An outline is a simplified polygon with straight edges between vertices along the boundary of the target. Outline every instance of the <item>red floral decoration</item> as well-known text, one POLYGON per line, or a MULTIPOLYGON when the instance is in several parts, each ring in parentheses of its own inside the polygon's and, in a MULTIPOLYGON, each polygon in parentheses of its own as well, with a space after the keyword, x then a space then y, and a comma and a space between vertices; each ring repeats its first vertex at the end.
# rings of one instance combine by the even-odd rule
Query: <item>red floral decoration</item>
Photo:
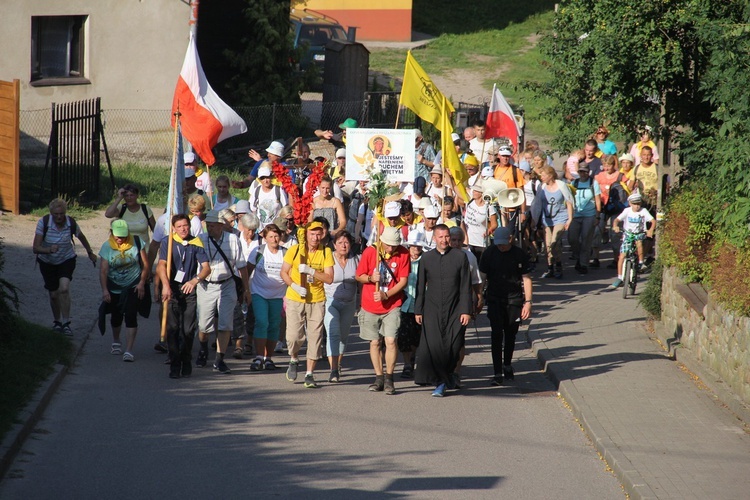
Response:
POLYGON ((273 162, 271 167, 275 177, 280 181, 283 188, 287 193, 294 208, 294 220, 296 225, 301 227, 308 223, 309 216, 313 208, 313 198, 322 178, 325 174, 326 163, 322 162, 318 162, 313 165, 311 174, 308 176, 306 189, 304 194, 300 197, 299 190, 293 181, 287 168, 278 162, 273 162))

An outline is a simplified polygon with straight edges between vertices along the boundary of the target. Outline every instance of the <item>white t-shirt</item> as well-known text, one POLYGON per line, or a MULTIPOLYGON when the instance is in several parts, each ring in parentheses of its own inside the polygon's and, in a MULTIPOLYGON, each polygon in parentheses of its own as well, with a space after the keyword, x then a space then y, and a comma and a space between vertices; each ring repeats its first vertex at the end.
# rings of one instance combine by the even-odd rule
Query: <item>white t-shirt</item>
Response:
POLYGON ((210 175, 208 171, 206 171, 196 178, 196 188, 206 193, 212 193, 212 185, 210 179, 210 175))
POLYGON ((646 227, 648 223, 654 220, 653 216, 649 212, 649 211, 643 208, 638 212, 634 212, 631 207, 626 207, 623 211, 617 218, 619 221, 623 222, 623 230, 628 232, 637 233, 642 233, 646 231, 646 227))
POLYGON ((541 186, 541 181, 537 179, 535 180, 531 180, 527 181, 524 185, 524 191, 526 206, 530 208, 536 195, 534 191, 538 192, 541 186), (536 185, 534 186, 534 182, 536 185))
POLYGON ((257 294, 266 299, 279 299, 283 298, 287 290, 287 286, 280 276, 280 272, 283 262, 284 255, 286 251, 285 247, 280 247, 275 254, 265 245, 263 245, 262 255, 259 257, 260 246, 256 246, 251 252, 249 257, 248 264, 255 266, 252 278, 251 285, 252 293, 257 294))
POLYGON ((423 240, 426 244, 425 251, 431 250, 437 247, 433 237, 434 230, 426 230, 423 222, 422 222, 418 224, 417 223, 417 227, 416 231, 422 234, 423 240))
POLYGON ((434 205, 434 195, 436 195, 443 199, 447 196, 455 197, 452 187, 443 184, 440 188, 436 188, 431 182, 427 187, 425 191, 426 196, 432 199, 434 205))
POLYGON ((481 274, 480 274, 476 257, 469 249, 463 248, 463 252, 467 255, 468 263, 469 261, 471 285, 481 284, 482 282, 481 274))
POLYGON ((478 159, 480 164, 493 161, 490 154, 490 150, 493 145, 493 139, 486 139, 484 142, 476 137, 469 142, 469 146, 471 150, 478 159), (481 156, 484 147, 484 153, 483 158, 480 158, 480 154, 481 156))
POLYGON ((202 221, 200 217, 195 216, 190 219, 190 225, 191 227, 190 232, 192 236, 197 237, 204 234, 202 221))
POLYGON ((364 202, 359 207, 358 212, 358 216, 364 214, 367 207, 367 211, 365 217, 364 225, 362 229, 363 236, 366 241, 370 240, 372 228, 372 222, 374 214, 374 211, 368 207, 364 202))
POLYGON ((243 235, 239 235, 238 237, 241 243, 242 253, 245 258, 247 262, 255 262, 250 260, 250 254, 254 249, 258 247, 260 243, 260 239, 258 234, 256 233, 253 239, 248 243, 243 235))
POLYGON ((489 210, 489 216, 498 215, 494 207, 485 202, 481 207, 477 206, 473 199, 466 207, 466 212, 464 216, 464 223, 466 227, 469 245, 480 247, 485 247, 486 245, 484 234, 486 232, 489 221, 487 216, 489 210))
POLYGON ((152 237, 152 240, 159 243, 167 237, 168 233, 166 225, 167 225, 167 216, 166 212, 159 216, 156 222, 152 237))
POLYGON ((288 204, 288 198, 286 192, 278 186, 271 186, 270 191, 265 192, 262 187, 255 185, 250 188, 250 196, 249 203, 252 212, 256 214, 260 221, 260 225, 259 230, 263 229, 266 225, 271 224, 278 214, 282 207, 288 204))

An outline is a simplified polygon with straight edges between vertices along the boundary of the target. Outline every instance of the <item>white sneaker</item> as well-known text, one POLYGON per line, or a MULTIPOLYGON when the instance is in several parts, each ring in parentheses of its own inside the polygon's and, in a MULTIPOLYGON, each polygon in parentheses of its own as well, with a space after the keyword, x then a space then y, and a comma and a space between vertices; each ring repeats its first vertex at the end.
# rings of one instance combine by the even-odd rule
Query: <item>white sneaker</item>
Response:
POLYGON ((274 350, 275 353, 283 353, 285 349, 285 345, 284 344, 282 341, 278 341, 274 350))
POLYGON ((126 351, 123 355, 123 358, 122 358, 124 362, 132 362, 134 361, 134 357, 131 353, 126 351))

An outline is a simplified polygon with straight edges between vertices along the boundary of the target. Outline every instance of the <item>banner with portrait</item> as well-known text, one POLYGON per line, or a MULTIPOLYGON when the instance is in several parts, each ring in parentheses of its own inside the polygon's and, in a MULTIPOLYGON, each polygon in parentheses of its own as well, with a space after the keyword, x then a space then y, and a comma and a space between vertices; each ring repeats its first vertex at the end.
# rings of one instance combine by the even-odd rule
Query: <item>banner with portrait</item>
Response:
POLYGON ((369 180, 369 172, 376 171, 383 171, 391 182, 413 182, 414 174, 416 130, 410 129, 381 129, 351 128, 347 130, 346 143, 346 180, 369 180))

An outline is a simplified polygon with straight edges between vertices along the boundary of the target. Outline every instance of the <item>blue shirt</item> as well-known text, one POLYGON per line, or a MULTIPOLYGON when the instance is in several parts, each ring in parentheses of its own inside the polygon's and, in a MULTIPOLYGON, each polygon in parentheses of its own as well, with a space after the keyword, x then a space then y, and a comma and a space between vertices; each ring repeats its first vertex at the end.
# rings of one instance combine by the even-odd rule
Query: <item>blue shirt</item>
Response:
MULTIPOLYGON (((190 244, 186 245, 173 241, 172 258, 172 268, 169 272, 171 282, 173 286, 181 284, 190 280, 197 276, 199 264, 208 262, 208 258, 204 248, 190 244), (183 282, 176 281, 175 276, 177 271, 182 271, 185 273, 183 282)), ((167 261, 167 255, 169 238, 165 238, 161 243, 159 255, 160 260, 167 261)))
POLYGON ((537 191, 537 196, 542 195, 542 204, 543 222, 545 226, 549 227, 566 223, 568 219, 568 214, 563 192, 559 189, 553 192, 548 192, 545 185, 543 185, 541 193, 537 191))
POLYGON ((601 195, 601 191, 598 182, 590 177, 588 181, 583 181, 579 179, 575 180, 572 185, 577 189, 574 197, 575 201, 574 218, 589 217, 594 217, 596 213, 595 195, 601 195))

